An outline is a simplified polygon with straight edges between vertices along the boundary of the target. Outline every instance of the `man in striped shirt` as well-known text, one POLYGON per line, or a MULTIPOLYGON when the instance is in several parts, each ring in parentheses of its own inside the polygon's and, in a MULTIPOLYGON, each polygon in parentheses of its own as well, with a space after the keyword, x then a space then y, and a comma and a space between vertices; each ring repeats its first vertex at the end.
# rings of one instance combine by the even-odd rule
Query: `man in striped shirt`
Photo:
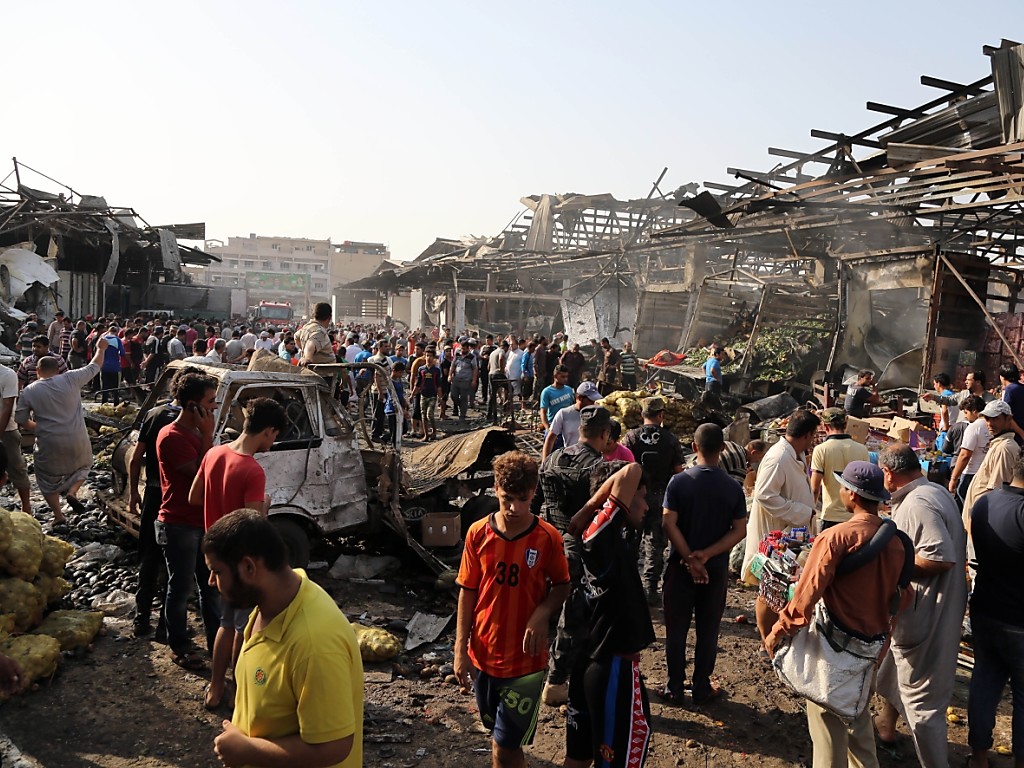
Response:
POLYGON ((620 383, 622 389, 632 391, 637 389, 637 377, 639 365, 639 361, 637 355, 633 352, 632 343, 627 341, 624 345, 623 349, 619 356, 620 383))
POLYGON ((458 610, 454 671, 463 690, 474 689, 482 722, 492 733, 492 766, 525 766, 523 747, 533 742, 547 662, 549 624, 570 592, 570 577, 560 532, 531 512, 531 503, 537 487, 539 472, 538 462, 521 452, 509 452, 495 459, 493 468, 499 511, 472 525, 467 533, 457 584, 461 587, 458 610))

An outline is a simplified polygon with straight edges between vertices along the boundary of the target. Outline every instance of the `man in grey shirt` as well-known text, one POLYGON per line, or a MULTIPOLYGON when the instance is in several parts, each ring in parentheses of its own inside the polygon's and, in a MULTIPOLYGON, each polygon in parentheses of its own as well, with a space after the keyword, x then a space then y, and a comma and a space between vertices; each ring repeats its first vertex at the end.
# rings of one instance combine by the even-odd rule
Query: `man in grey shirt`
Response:
POLYGON ((36 481, 42 494, 53 512, 55 524, 63 524, 66 519, 60 504, 60 495, 65 495, 70 506, 77 511, 85 509, 75 495, 86 479, 93 460, 92 447, 85 423, 80 389, 98 374, 108 343, 104 337, 97 339, 95 356, 86 367, 58 374, 58 358, 42 357, 37 368, 38 379, 24 389, 18 402, 15 419, 19 426, 34 432, 36 436, 34 470, 36 481))
POLYGON ((244 348, 240 340, 240 334, 237 330, 232 332, 230 340, 226 342, 224 353, 224 362, 232 364, 242 364, 244 361, 244 348))

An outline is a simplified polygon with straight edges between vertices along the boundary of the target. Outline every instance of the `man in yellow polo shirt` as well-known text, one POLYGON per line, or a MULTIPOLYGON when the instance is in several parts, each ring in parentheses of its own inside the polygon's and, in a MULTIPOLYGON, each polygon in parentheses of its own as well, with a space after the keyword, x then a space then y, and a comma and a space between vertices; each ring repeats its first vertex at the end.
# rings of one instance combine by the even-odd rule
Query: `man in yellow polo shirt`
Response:
POLYGON ((840 485, 834 473, 842 473, 851 461, 868 461, 869 453, 866 447, 852 438, 846 431, 848 420, 847 414, 842 408, 832 408, 824 409, 821 416, 827 435, 823 442, 814 447, 811 460, 811 488, 816 501, 821 499, 820 530, 824 530, 832 526, 850 519, 853 514, 845 508, 839 493, 840 485))
POLYGON ((362 765, 363 671, 357 642, 351 626, 332 598, 301 571, 289 568, 286 547, 267 518, 252 510, 237 510, 220 519, 206 532, 202 548, 211 573, 210 582, 231 605, 255 608, 249 619, 235 674, 237 689, 233 719, 223 722, 223 732, 214 739, 215 752, 226 767, 301 766, 305 768, 354 768, 362 765))

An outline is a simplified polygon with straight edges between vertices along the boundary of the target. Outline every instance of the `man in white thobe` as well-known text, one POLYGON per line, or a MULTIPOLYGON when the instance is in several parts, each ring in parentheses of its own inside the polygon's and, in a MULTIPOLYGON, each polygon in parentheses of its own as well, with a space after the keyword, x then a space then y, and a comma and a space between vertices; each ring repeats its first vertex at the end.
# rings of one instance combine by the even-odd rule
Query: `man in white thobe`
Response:
POLYGON ((880 738, 887 743, 895 738, 896 719, 900 713, 905 717, 922 768, 949 768, 946 711, 952 696, 967 593, 965 568, 966 556, 966 534, 956 502, 946 489, 923 476, 917 456, 909 446, 895 443, 879 454, 879 464, 883 469, 887 489, 892 494, 893 518, 899 528, 909 536, 915 547, 915 571, 911 585, 915 593, 911 607, 902 613, 893 633, 891 645, 879 668, 875 689, 886 701, 875 722, 880 738))

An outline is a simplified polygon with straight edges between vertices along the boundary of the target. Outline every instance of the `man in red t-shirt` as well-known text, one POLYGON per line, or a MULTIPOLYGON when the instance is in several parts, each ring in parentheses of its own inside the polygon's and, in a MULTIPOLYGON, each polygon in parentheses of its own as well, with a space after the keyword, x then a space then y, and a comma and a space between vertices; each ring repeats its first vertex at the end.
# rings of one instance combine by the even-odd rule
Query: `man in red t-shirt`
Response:
POLYGON ((533 741, 547 661, 549 621, 559 611, 570 590, 569 570, 559 531, 530 512, 540 472, 536 461, 522 452, 509 452, 495 459, 493 468, 499 511, 472 525, 468 531, 457 583, 462 588, 459 596, 454 670, 460 684, 466 691, 472 678, 482 722, 493 733, 492 766, 524 765, 522 748, 533 741))
MULTIPOLYGON (((204 456, 189 492, 189 503, 204 508, 205 531, 221 518, 238 509, 249 508, 267 515, 271 497, 265 493, 265 473, 253 454, 268 451, 288 424, 284 408, 274 399, 263 397, 253 399, 246 404, 242 435, 231 443, 212 448, 204 456)), ((212 710, 219 706, 223 697, 228 661, 235 662, 241 649, 243 634, 249 615, 249 609, 235 609, 222 601, 220 626, 213 645, 211 683, 206 695, 205 707, 212 710)))
POLYGON ((174 378, 172 395, 182 408, 176 420, 160 431, 156 441, 161 487, 161 506, 155 526, 157 541, 163 548, 168 570, 168 584, 164 612, 168 641, 174 663, 193 671, 204 668, 206 662, 192 645, 187 626, 187 603, 194 586, 198 586, 208 650, 212 653, 215 635, 221 620, 216 590, 209 583, 209 574, 200 550, 204 529, 202 507, 189 503, 190 489, 203 457, 212 445, 218 380, 204 374, 192 373, 174 378))

